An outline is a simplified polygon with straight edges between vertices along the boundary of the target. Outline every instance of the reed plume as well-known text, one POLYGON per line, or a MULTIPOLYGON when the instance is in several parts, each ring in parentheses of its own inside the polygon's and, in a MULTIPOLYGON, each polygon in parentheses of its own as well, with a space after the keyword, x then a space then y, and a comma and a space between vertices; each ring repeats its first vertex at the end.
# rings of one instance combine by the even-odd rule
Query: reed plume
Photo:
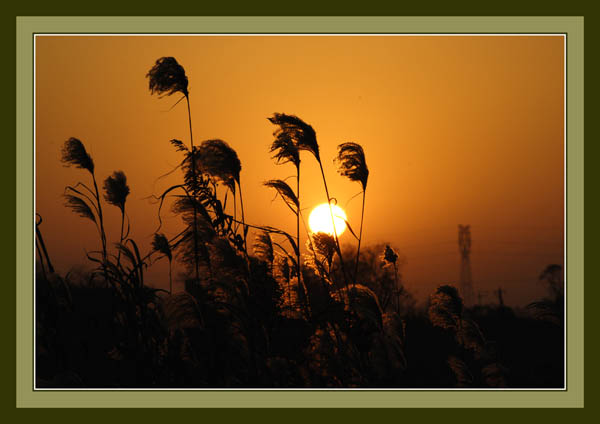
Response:
POLYGON ((96 218, 89 205, 85 201, 78 197, 70 194, 65 194, 66 201, 65 206, 69 207, 70 209, 81 217, 89 219, 97 224, 96 218))
POLYGON ((266 187, 274 188, 294 214, 299 214, 299 203, 298 199, 293 191, 286 182, 278 179, 270 180, 263 183, 266 187))
POLYGON ((278 275, 286 284, 286 290, 288 297, 288 305, 291 309, 292 305, 290 282, 292 276, 292 271, 289 262, 288 256, 286 255, 277 254, 274 259, 274 269, 278 275))
POLYGON ((76 168, 88 170, 91 174, 94 174, 94 163, 91 157, 87 152, 82 142, 78 138, 70 137, 64 144, 62 150, 62 162, 67 166, 75 166, 76 168))
POLYGON ((273 159, 275 159, 277 164, 292 163, 298 169, 300 164, 299 149, 289 134, 276 131, 274 134, 276 138, 271 145, 270 152, 274 154, 273 159))
POLYGON ((130 194, 130 189, 127 183, 127 179, 123 171, 115 171, 112 176, 110 176, 105 179, 103 187, 105 191, 104 197, 107 202, 119 208, 124 213, 127 196, 130 194))
POLYGON ((346 176, 352 181, 356 181, 361 183, 363 190, 366 190, 369 173, 363 149, 359 144, 351 142, 339 144, 337 157, 335 159, 339 166, 338 171, 342 176, 346 176))
POLYGON ((159 95, 164 95, 169 96, 175 93, 179 92, 187 97, 189 93, 188 90, 188 79, 183 68, 174 57, 163 57, 156 60, 155 64, 146 75, 149 80, 149 87, 151 94, 157 93, 159 95))
POLYGON ((437 288, 436 292, 430 296, 430 304, 428 310, 429 318, 433 325, 443 328, 458 331, 461 326, 463 307, 463 299, 459 296, 458 291, 455 287, 448 285, 444 285, 437 288))
POLYGON ((164 234, 160 233, 155 233, 153 238, 152 245, 152 249, 160 253, 169 260, 169 284, 170 282, 169 294, 172 294, 172 252, 171 247, 167 238, 164 234))
POLYGON ((274 259, 273 243, 272 242, 271 237, 268 231, 263 231, 258 233, 255 239, 254 248, 254 254, 259 258, 265 261, 272 267, 274 259))
POLYGON ((176 151, 179 151, 188 152, 189 150, 181 140, 176 139, 172 139, 171 138, 170 143, 175 147, 176 151))
POLYGON ((353 287, 346 287, 334 295, 341 302, 345 304, 345 309, 352 312, 356 318, 355 325, 361 326, 365 324, 378 331, 383 328, 383 313, 377 295, 369 288, 360 284, 358 284, 353 287))
POLYGON ((204 141, 198 148, 197 159, 198 169, 226 184, 233 180, 238 184, 240 179, 241 163, 236 153, 225 141, 218 139, 204 141))
POLYGON ((307 248, 309 252, 305 257, 305 263, 316 272, 319 276, 326 276, 328 281, 332 265, 334 256, 336 252, 335 240, 333 236, 327 233, 320 232, 312 234, 307 242, 307 248))
POLYGON ((319 147, 317 142, 315 130, 308 124, 303 121, 295 115, 289 115, 281 113, 274 113, 273 117, 268 118, 269 121, 279 127, 274 133, 276 140, 285 145, 288 141, 293 141, 298 150, 306 150, 312 153, 320 163, 320 158, 319 147))

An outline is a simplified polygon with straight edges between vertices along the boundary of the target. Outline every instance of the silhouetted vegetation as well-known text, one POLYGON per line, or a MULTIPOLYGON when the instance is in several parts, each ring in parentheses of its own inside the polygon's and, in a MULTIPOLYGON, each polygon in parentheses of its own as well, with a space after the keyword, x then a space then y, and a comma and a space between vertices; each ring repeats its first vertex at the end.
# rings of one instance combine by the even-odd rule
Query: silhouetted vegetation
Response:
POLYGON ((86 253, 93 270, 59 276, 53 269, 40 229, 41 215, 36 223, 39 266, 36 275, 36 379, 38 387, 142 388, 367 387, 409 388, 426 387, 559 387, 563 386, 564 300, 561 266, 551 265, 541 276, 550 288, 550 297, 530 305, 527 315, 503 306, 484 305, 466 308, 456 287, 441 284, 424 308, 418 308, 412 295, 404 288, 401 271, 404 259, 389 245, 361 246, 368 171, 364 149, 357 143, 341 143, 336 160, 341 174, 362 185, 362 210, 360 227, 355 246, 341 246, 335 226, 333 234, 310 233, 303 218, 300 197, 300 151, 308 151, 319 164, 328 204, 332 202, 320 156, 316 130, 296 116, 276 113, 269 119, 277 127, 270 150, 277 163, 291 162, 296 168, 296 193, 285 181, 274 179, 263 184, 275 190, 296 218, 296 236, 277 228, 246 222, 241 186, 242 163, 229 143, 215 138, 193 145, 186 70, 173 58, 160 58, 148 74, 150 92, 166 95, 180 93, 187 100, 191 142, 169 141, 182 156, 179 166, 183 180, 154 197, 158 226, 149 252, 142 252, 132 238, 125 205, 130 191, 124 171, 117 171, 105 179, 102 195, 97 186, 94 164, 82 141, 72 137, 64 143, 62 162, 88 172, 92 182, 79 182, 65 189, 66 205, 76 214, 93 222, 99 235, 99 250, 86 253), (155 288, 145 281, 146 269, 162 257, 169 261, 169 291, 155 288), (121 231, 111 246, 104 226, 103 201, 121 210, 121 231), (160 232, 166 207, 182 219, 182 232, 170 235, 160 232), (185 291, 173 293, 172 267, 183 277, 185 291), (301 257, 301 221, 306 233, 306 254, 301 257), (247 240, 250 228, 257 234, 250 253, 247 240), (233 214, 227 213, 227 196, 233 199, 233 214), (236 217, 238 195, 242 220, 236 217))

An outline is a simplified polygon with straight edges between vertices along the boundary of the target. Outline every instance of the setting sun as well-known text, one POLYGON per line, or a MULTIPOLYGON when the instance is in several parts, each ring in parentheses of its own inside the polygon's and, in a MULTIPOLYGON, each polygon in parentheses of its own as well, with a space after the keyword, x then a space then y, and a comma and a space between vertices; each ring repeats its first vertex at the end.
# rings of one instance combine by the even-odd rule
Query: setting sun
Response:
MULTIPOLYGON (((322 232, 333 235, 334 232, 332 222, 329 206, 325 203, 323 203, 314 208, 309 217, 309 224, 310 228, 313 233, 322 232)), ((335 226, 338 236, 342 234, 346 229, 346 223, 347 217, 344 211, 338 205, 331 205, 331 209, 333 213, 335 226)))

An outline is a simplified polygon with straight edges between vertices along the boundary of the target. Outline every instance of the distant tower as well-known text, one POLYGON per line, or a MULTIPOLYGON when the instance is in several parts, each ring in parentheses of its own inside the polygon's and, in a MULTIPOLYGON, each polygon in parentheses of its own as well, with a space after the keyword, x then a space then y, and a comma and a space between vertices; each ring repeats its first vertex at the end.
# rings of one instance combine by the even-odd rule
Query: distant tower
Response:
POLYGON ((470 225, 463 226, 462 224, 458 226, 459 231, 458 236, 459 251, 461 256, 460 285, 460 292, 466 306, 472 305, 474 300, 474 292, 473 288, 470 261, 471 242, 470 225))

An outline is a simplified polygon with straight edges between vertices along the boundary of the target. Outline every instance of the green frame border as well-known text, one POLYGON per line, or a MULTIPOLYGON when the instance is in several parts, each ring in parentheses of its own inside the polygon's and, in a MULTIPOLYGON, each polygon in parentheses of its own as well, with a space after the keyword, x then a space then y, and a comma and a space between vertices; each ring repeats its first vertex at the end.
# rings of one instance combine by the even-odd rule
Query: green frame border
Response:
POLYGON ((16 193, 17 221, 17 258, 16 407, 304 407, 583 407, 584 380, 583 359, 583 134, 583 17, 575 17, 109 17, 17 17, 17 145, 17 189, 16 193), (33 283, 32 278, 33 229, 32 221, 33 213, 33 33, 81 33, 151 33, 276 33, 281 32, 350 33, 563 33, 567 34, 567 250, 568 254, 567 273, 567 391, 268 391, 33 391, 32 316, 33 283))

